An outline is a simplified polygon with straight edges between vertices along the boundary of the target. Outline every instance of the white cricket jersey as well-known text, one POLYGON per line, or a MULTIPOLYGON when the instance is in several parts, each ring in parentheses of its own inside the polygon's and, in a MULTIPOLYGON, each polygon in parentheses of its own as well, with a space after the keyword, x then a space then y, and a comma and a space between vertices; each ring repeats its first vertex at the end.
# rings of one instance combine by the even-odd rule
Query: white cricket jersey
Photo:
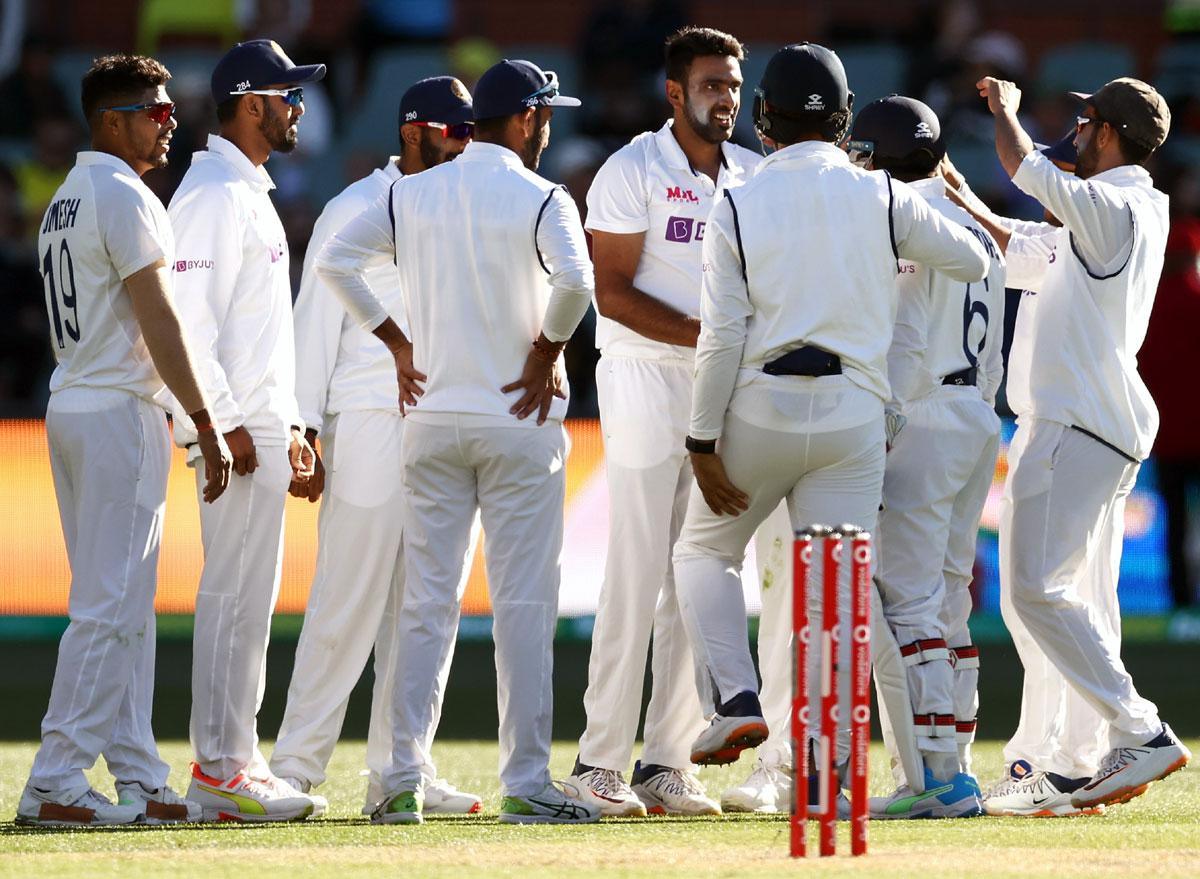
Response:
POLYGON ((171 228, 164 206, 122 159, 100 151, 79 152, 76 163, 54 195, 40 225, 37 256, 46 298, 51 345, 57 364, 50 381, 51 394, 69 388, 104 388, 125 390, 148 399, 159 399, 166 391, 148 352, 123 280, 160 259, 171 262, 174 248, 171 228))
POLYGON ((1009 361, 1008 399, 1015 413, 1084 429, 1133 459, 1142 460, 1149 454, 1158 426, 1158 411, 1137 370, 1136 354, 1143 342, 1162 269, 1169 224, 1167 196, 1154 188, 1148 172, 1141 166, 1123 165, 1083 180, 1060 170, 1037 151, 1026 156, 1012 181, 1062 221, 1041 281, 1029 285, 1034 292, 1023 297, 1017 317, 1009 361))
MULTIPOLYGON (((693 168, 672 132, 673 121, 668 121, 659 131, 642 133, 607 159, 595 177, 587 195, 587 230, 622 234, 645 233, 643 251, 633 282, 634 287, 687 315, 699 315, 701 252, 707 219, 714 202, 722 190, 741 186, 761 161, 761 156, 729 142, 721 145, 721 165, 716 182, 693 168)), ((651 340, 615 321, 597 315, 596 343, 606 354, 653 359, 694 359, 694 349, 651 340)))
POLYGON ((840 357, 844 377, 884 402, 890 398, 886 359, 895 319, 897 259, 903 258, 929 266, 962 283, 980 281, 988 271, 988 257, 979 241, 962 226, 944 219, 905 183, 852 166, 845 152, 826 142, 803 142, 783 148, 764 160, 751 180, 714 204, 703 243, 701 330, 697 352, 690 435, 698 439, 718 439, 734 389, 757 383, 784 386, 796 384, 795 377, 765 376, 762 366, 801 346, 815 346, 840 357))
MULTIPOLYGON (((454 160, 396 182, 389 196, 378 200, 329 240, 317 258, 316 270, 341 297, 357 326, 372 330, 388 318, 388 311, 363 278, 364 263, 381 253, 396 257, 404 310, 410 322, 414 367, 428 377, 417 406, 406 406, 406 418, 433 422, 446 414, 492 417, 505 426, 537 427, 535 417, 519 421, 508 411, 520 398, 519 392, 502 393, 499 388, 520 378, 531 344, 541 331, 552 341, 565 341, 574 331, 594 294, 594 278, 576 205, 562 188, 526 169, 515 152, 499 145, 474 141, 454 160)), ((565 416, 567 400, 555 398, 548 417, 559 421, 565 416)))
MULTIPOLYGON (((190 340, 198 373, 211 401, 211 414, 225 432, 244 425, 257 445, 281 445, 289 442, 291 425, 303 427, 295 400, 295 359, 288 249, 284 229, 268 193, 275 186, 264 168, 254 165, 237 146, 219 136, 209 135, 207 150, 193 153, 192 163, 170 203, 169 213, 178 245, 173 274, 177 307, 190 340)), ((176 441, 181 445, 194 444, 196 436, 189 419, 175 406, 176 441)))
MULTIPOLYGON (((402 177, 393 156, 386 165, 352 184, 328 202, 314 226, 305 257, 302 280, 294 308, 296 355, 296 394, 301 418, 307 427, 322 432, 328 419, 344 411, 395 410, 399 399, 394 359, 383 342, 352 320, 338 296, 315 271, 315 259, 327 241, 374 202, 386 196, 392 184, 402 177)), ((372 263, 364 266, 364 279, 404 332, 408 332, 399 285, 399 276, 394 262, 384 254, 378 254, 372 263)))
POLYGON ((986 401, 993 404, 1003 376, 1001 351, 1004 331, 1005 262, 995 241, 966 211, 947 198, 944 178, 934 177, 911 182, 910 187, 927 201, 931 209, 964 227, 978 238, 989 258, 988 275, 979 283, 962 283, 912 261, 900 260, 898 280, 899 298, 892 343, 888 355, 888 375, 893 401, 900 405, 921 398, 941 387, 945 377, 974 367, 978 371, 975 385, 986 401))

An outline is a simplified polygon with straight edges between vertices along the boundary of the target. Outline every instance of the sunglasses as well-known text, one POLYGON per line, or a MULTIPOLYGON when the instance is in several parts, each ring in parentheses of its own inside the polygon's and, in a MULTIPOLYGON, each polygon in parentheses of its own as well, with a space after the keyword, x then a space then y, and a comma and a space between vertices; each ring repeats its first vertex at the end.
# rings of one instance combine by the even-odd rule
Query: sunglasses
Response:
POLYGON ((99 108, 103 111, 134 112, 145 111, 147 116, 159 126, 165 125, 175 112, 175 104, 171 102, 155 102, 135 105, 114 106, 99 108))
POLYGON ((521 101, 527 107, 532 107, 539 104, 545 105, 558 96, 559 92, 559 85, 557 74, 551 70, 543 71, 548 78, 547 84, 543 86, 521 101))
POLYGON ((474 122, 467 122, 455 124, 449 124, 434 122, 419 121, 408 123, 420 127, 440 130, 444 139, 468 140, 473 138, 474 122))
POLYGON ((294 108, 299 106, 303 101, 303 88, 299 87, 285 90, 275 89, 260 89, 232 91, 229 95, 246 95, 248 94, 270 96, 278 96, 282 97, 287 105, 294 108))

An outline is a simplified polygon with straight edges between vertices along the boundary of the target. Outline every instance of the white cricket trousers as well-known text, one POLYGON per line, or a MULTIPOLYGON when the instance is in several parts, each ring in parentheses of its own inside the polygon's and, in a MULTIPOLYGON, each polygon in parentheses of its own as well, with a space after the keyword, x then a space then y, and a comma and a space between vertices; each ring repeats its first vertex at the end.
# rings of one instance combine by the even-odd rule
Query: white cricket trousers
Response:
POLYGON ((596 375, 610 502, 607 559, 591 643, 588 684, 584 699, 588 725, 578 745, 581 763, 624 772, 629 763, 638 729, 647 654, 653 632, 651 697, 646 711, 641 762, 679 768, 690 766, 690 744, 704 727, 703 713, 695 692, 691 651, 679 612, 671 554, 682 525, 692 481, 690 462, 684 447, 691 402, 692 364, 680 361, 659 361, 602 355, 596 375))
POLYGON ((513 422, 488 416, 437 414, 407 417, 401 447, 402 484, 407 495, 403 523, 406 582, 397 635, 392 764, 383 781, 386 792, 432 780, 422 770, 433 763, 429 750, 437 722, 444 684, 443 670, 456 639, 460 588, 477 510, 486 536, 484 551, 493 618, 499 723, 499 773, 503 795, 528 796, 540 792, 550 781, 548 765, 551 743, 553 646, 561 571, 567 437, 561 422, 551 420, 540 426, 506 426, 513 422))
MULTIPOLYGON (((718 516, 709 509, 697 486, 692 490, 683 531, 675 549, 674 561, 681 608, 695 655, 697 685, 703 705, 710 711, 740 692, 759 690, 748 642, 740 571, 746 546, 756 529, 785 497, 794 528, 820 522, 850 523, 871 531, 874 527, 881 497, 884 466, 884 434, 881 403, 878 418, 856 426, 817 433, 781 431, 759 427, 731 411, 727 416, 719 449, 729 479, 750 497, 749 509, 737 516, 718 516)), ((839 601, 843 607, 840 663, 849 669, 849 565, 840 578, 839 601)), ((823 614, 819 590, 815 590, 810 605, 810 625, 817 631, 823 614)), ((807 656, 812 698, 819 688, 817 650, 807 656)), ((849 675, 840 676, 841 717, 849 718, 849 675)), ((849 742, 839 735, 839 753, 844 756, 849 742)), ((845 396, 868 394, 864 389, 845 391, 845 396)), ((787 728, 775 730, 775 735, 789 740, 787 728)), ((819 564, 812 567, 819 577, 819 564)))
POLYGON ((1026 736, 1040 724, 1050 738, 1043 742, 1017 742, 1022 756, 1037 767, 1076 777, 1093 774, 1095 766, 1081 765, 1079 756, 1063 752, 1072 739, 1089 747, 1083 758, 1090 763, 1097 750, 1093 731, 1080 730, 1078 712, 1072 716, 1065 688, 1044 672, 1047 665, 1058 671, 1066 685, 1109 725, 1106 747, 1134 746, 1154 737, 1161 728, 1156 707, 1138 694, 1120 658, 1120 628, 1116 605, 1116 587, 1123 536, 1125 500, 1133 487, 1139 466, 1094 439, 1061 423, 1020 417, 1009 453, 1009 472, 1002 506, 999 545, 1003 610, 1026 671, 1022 724, 1026 736), (1036 692, 1047 684, 1055 690, 1036 692), (1031 669, 1039 679, 1030 681, 1031 669))
POLYGON ((756 749, 756 757, 770 768, 786 768, 792 765, 791 743, 789 735, 793 688, 791 628, 792 614, 793 566, 792 561, 794 533, 788 508, 785 501, 775 508, 755 534, 755 548, 758 565, 762 609, 759 621, 757 650, 762 684, 760 699, 768 729, 778 732, 756 749))
MULTIPOLYGON (((400 478, 400 447, 404 420, 398 409, 343 412, 331 419, 323 436, 322 449, 326 475, 318 522, 318 553, 304 623, 298 643, 285 713, 270 763, 274 775, 301 779, 316 787, 325 781, 328 762, 340 735, 349 697, 374 649, 374 675, 366 757, 369 776, 365 806, 367 813, 383 798, 382 779, 392 752, 392 699, 396 621, 404 591, 402 538, 403 495, 400 478), (362 634, 375 631, 374 642, 362 634)), ((439 693, 450 668, 452 650, 439 674, 439 693)), ((433 765, 422 770, 434 777, 433 765)), ((466 575, 459 587, 465 589, 466 575)))
POLYGON ((975 387, 943 386, 906 407, 907 422, 887 455, 882 508, 878 529, 878 586, 884 615, 904 655, 917 744, 923 755, 957 753, 959 757, 940 758, 937 775, 951 777, 955 771, 969 771, 969 743, 973 740, 977 710, 978 656, 971 641, 968 622, 978 526, 994 475, 999 443, 1000 419, 975 387))
POLYGON ((170 768, 159 758, 151 726, 155 654, 154 602, 171 445, 162 408, 123 390, 69 389, 51 395, 46 418, 51 467, 70 567, 69 624, 61 640, 47 712, 41 725, 42 739, 29 779, 35 787, 57 790, 86 784, 84 773, 102 752, 115 779, 157 788, 166 783, 170 768))
POLYGON ((285 446, 263 445, 256 439, 258 467, 251 475, 232 474, 227 490, 212 504, 204 503, 201 495, 205 480, 202 458, 195 462, 204 563, 196 600, 192 677, 191 743, 202 773, 225 780, 246 769, 253 776, 265 775, 269 768, 258 747, 257 716, 265 686, 266 653, 272 613, 277 599, 283 556, 284 508, 292 473, 285 446))

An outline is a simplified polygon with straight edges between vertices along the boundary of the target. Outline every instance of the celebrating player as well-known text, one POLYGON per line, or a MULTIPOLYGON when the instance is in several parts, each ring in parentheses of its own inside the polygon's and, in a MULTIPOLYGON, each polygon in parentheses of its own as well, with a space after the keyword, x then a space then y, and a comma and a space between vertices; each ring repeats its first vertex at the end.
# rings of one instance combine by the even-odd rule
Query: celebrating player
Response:
MULTIPOLYGON (((235 45, 216 65, 211 82, 221 134, 208 136, 208 150, 197 152, 168 209, 180 250, 175 272, 178 307, 196 343, 199 368, 213 396, 214 411, 224 430, 236 474, 220 503, 201 507, 201 532, 205 560, 196 601, 193 655, 191 738, 196 757, 189 796, 203 804, 207 818, 259 821, 289 820, 324 811, 325 800, 303 794, 272 775, 257 746, 256 716, 263 692, 270 620, 278 591, 282 561, 284 505, 290 482, 311 477, 313 452, 306 441, 294 393, 295 364, 288 251, 284 230, 268 194, 273 184, 263 165, 273 151, 289 152, 297 144, 297 125, 304 111, 300 84, 324 77, 325 65, 295 66, 274 41, 256 40, 235 45)), ((195 426, 180 409, 176 409, 176 441, 190 447, 195 441, 195 426)))
MULTIPOLYGON (((369 776, 365 813, 370 815, 383 797, 381 779, 391 755, 392 678, 397 618, 404 588, 401 528, 403 501, 399 472, 402 423, 393 357, 379 340, 356 324, 314 270, 315 257, 336 231, 390 191, 396 181, 459 156, 473 133, 471 98, 462 83, 450 76, 423 79, 404 92, 399 111, 400 155, 330 200, 317 221, 308 246, 301 289, 295 305, 297 399, 310 445, 321 435, 326 468, 318 456, 314 478, 305 483, 293 483, 292 494, 316 501, 324 493, 318 527, 318 556, 280 732, 271 759, 271 771, 302 792, 322 783, 351 693, 370 654, 373 642, 362 633, 374 630, 375 677, 367 749, 369 776)), ((480 798, 457 791, 427 766, 424 809, 428 813, 466 813, 480 810, 480 798)), ((390 314, 404 315, 395 264, 383 258, 365 271, 365 280, 390 314)), ((438 696, 442 695, 453 651, 447 651, 439 676, 438 696)))
POLYGON ((401 450, 401 473, 406 496, 403 525, 406 585, 399 621, 392 764, 384 780, 385 797, 374 814, 384 822, 420 822, 443 669, 456 634, 458 594, 476 510, 482 511, 489 586, 493 608, 500 724, 501 821, 511 823, 583 823, 597 820, 600 812, 575 798, 573 787, 553 785, 548 768, 552 711, 552 642, 557 614, 567 447, 562 422, 568 388, 561 371, 561 351, 588 307, 595 285, 577 209, 567 193, 534 173, 548 139, 552 107, 580 105, 576 99, 560 95, 557 78, 527 61, 502 61, 485 72, 474 91, 475 139, 457 160, 404 179, 334 237, 317 258, 317 271, 342 298, 354 320, 380 337, 394 354, 406 420, 401 450), (362 277, 363 263, 379 253, 395 258, 412 339, 399 328, 362 277))
POLYGON ((1010 451, 1000 530, 1001 589, 1023 631, 1016 640, 1041 652, 1071 688, 1109 722, 1108 751, 1091 778, 1072 778, 1040 770, 995 791, 985 805, 989 811, 1028 813, 1047 803, 1087 811, 1144 794, 1149 784, 1186 765, 1191 754, 1159 717, 1156 707, 1138 694, 1119 656, 1119 627, 1105 624, 1095 607, 1114 604, 1124 522, 1124 504, 1157 431, 1157 410, 1136 369, 1136 353, 1143 340, 1162 266, 1168 227, 1167 197, 1155 189, 1143 163, 1167 138, 1171 117, 1165 101, 1151 86, 1131 78, 1114 79, 1093 95, 1073 94, 1083 104, 1076 131, 1077 160, 1074 175, 1063 172, 1036 149, 1016 118, 1021 96, 1015 85, 988 77, 977 84, 995 118, 997 154, 1015 184, 1062 221, 1041 278, 1028 284, 1038 295, 1023 297, 1009 360, 1008 399, 1020 420, 1010 451))
MULTIPOLYGON (((923 765, 915 779, 899 772, 896 794, 872 801, 873 818, 962 817, 981 814, 978 783, 970 772, 970 744, 975 734, 979 659, 967 626, 978 525, 995 471, 1001 424, 992 407, 1003 376, 1001 353, 1005 280, 1003 260, 996 242, 945 194, 946 182, 937 172, 945 151, 937 115, 919 100, 893 95, 866 106, 855 117, 849 144, 851 161, 870 170, 885 171, 925 198, 933 210, 965 226, 980 240, 989 256, 989 272, 982 282, 964 284, 908 260, 900 262, 898 313, 888 358, 889 424, 904 427, 890 436, 878 529, 878 584, 882 609, 898 649, 875 649, 876 683, 882 689, 891 677, 884 673, 882 655, 899 661, 906 673, 897 677, 909 704, 891 713, 888 699, 879 699, 886 713, 885 737, 896 750, 916 743, 923 765)), ((904 759, 894 759, 893 766, 905 767, 904 759)))
POLYGON ((666 45, 667 96, 674 115, 659 131, 643 133, 607 160, 588 192, 588 221, 596 263, 597 343, 603 352, 596 373, 610 500, 608 554, 593 635, 585 703, 587 722, 572 779, 605 815, 717 814, 721 808, 706 795, 689 759, 689 743, 703 727, 703 716, 691 681, 692 655, 679 615, 670 556, 682 522, 693 475, 683 446, 691 397, 694 350, 700 327, 698 316, 701 249, 707 215, 720 190, 742 185, 761 157, 728 142, 740 107, 742 45, 732 36, 712 29, 687 27, 670 36, 666 45), (653 690, 647 711, 641 760, 635 765, 631 788, 623 773, 630 760, 642 705, 642 683, 653 628, 653 690))
MULTIPOLYGON (((697 482, 674 556, 680 602, 696 658, 696 682, 713 720, 692 745, 694 762, 724 762, 767 736, 748 644, 739 571, 747 542, 759 524, 786 497, 794 527, 816 522, 847 522, 871 530, 879 508, 884 470, 884 401, 890 398, 886 365, 896 299, 895 278, 899 257, 937 269, 961 283, 984 278, 988 262, 981 244, 961 226, 944 220, 904 183, 854 168, 838 145, 848 131, 852 98, 840 59, 822 46, 803 43, 784 47, 771 58, 755 96, 755 124, 766 146, 777 149, 740 190, 729 192, 714 206, 705 231, 700 333, 688 448, 697 482)), ((849 636, 842 635, 842 667, 848 667, 849 636)), ((849 736, 842 736, 839 763, 845 763, 849 736)), ((850 718, 845 686, 840 717, 850 718)), ((809 623, 819 628, 819 607, 809 623)))
POLYGON ((82 106, 90 128, 92 150, 82 152, 43 217, 38 243, 56 369, 51 377, 46 423, 54 482, 71 571, 70 622, 62 638, 39 750, 16 812, 18 824, 82 826, 200 820, 200 805, 181 798, 166 784, 170 768, 160 759, 151 727, 155 653, 154 601, 170 456, 169 440, 161 402, 165 384, 196 426, 198 454, 205 462, 198 483, 206 505, 220 498, 228 483, 230 462, 223 452, 178 314, 171 301, 169 267, 174 260, 174 241, 165 209, 139 178, 151 169, 165 167, 175 121, 166 86, 171 74, 153 58, 112 54, 96 60, 82 79, 82 106), (90 787, 84 774, 102 753, 117 782, 118 805, 90 787))

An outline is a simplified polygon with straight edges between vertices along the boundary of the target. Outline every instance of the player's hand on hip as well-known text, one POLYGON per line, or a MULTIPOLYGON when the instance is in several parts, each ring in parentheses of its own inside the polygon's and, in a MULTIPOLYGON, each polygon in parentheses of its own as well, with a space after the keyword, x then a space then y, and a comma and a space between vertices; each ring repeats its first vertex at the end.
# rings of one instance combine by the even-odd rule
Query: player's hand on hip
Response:
POLYGON ((311 477, 306 480, 294 478, 289 487, 289 493, 295 497, 306 499, 311 503, 318 502, 323 492, 325 477, 325 470, 316 439, 317 433, 311 429, 306 431, 305 438, 312 449, 313 455, 313 471, 311 477))
POLYGON ((525 362, 521 378, 502 387, 501 391, 506 394, 516 391, 523 391, 522 396, 510 409, 510 413, 514 414, 520 421, 537 411, 537 424, 544 424, 547 418, 554 398, 566 399, 565 388, 565 377, 557 359, 548 360, 535 349, 530 351, 525 362))
POLYGON ((1016 114, 1020 105, 1022 93, 1015 83, 997 79, 993 77, 983 77, 976 84, 980 97, 987 98, 989 111, 994 115, 1011 114, 1016 114))
POLYGON ((231 464, 231 457, 222 446, 215 430, 210 429, 199 432, 198 443, 204 462, 205 470, 205 483, 202 494, 204 502, 212 503, 224 492, 229 483, 231 464))
POLYGON ((717 515, 738 515, 749 508, 749 496, 734 485, 727 476, 721 457, 715 453, 694 453, 690 455, 694 475, 707 505, 717 515))
POLYGON ((413 363, 413 347, 411 343, 406 343, 392 351, 395 363, 399 388, 399 404, 401 413, 405 412, 406 405, 416 405, 418 399, 424 392, 421 383, 427 381, 427 376, 416 369, 413 363))
POLYGON ((315 453, 302 432, 294 426, 291 430, 291 439, 288 452, 294 482, 308 483, 314 472, 315 453))
POLYGON ((258 465, 255 445, 251 436, 244 426, 240 426, 224 434, 224 438, 232 456, 232 469, 238 475, 247 475, 252 473, 256 470, 258 465))

